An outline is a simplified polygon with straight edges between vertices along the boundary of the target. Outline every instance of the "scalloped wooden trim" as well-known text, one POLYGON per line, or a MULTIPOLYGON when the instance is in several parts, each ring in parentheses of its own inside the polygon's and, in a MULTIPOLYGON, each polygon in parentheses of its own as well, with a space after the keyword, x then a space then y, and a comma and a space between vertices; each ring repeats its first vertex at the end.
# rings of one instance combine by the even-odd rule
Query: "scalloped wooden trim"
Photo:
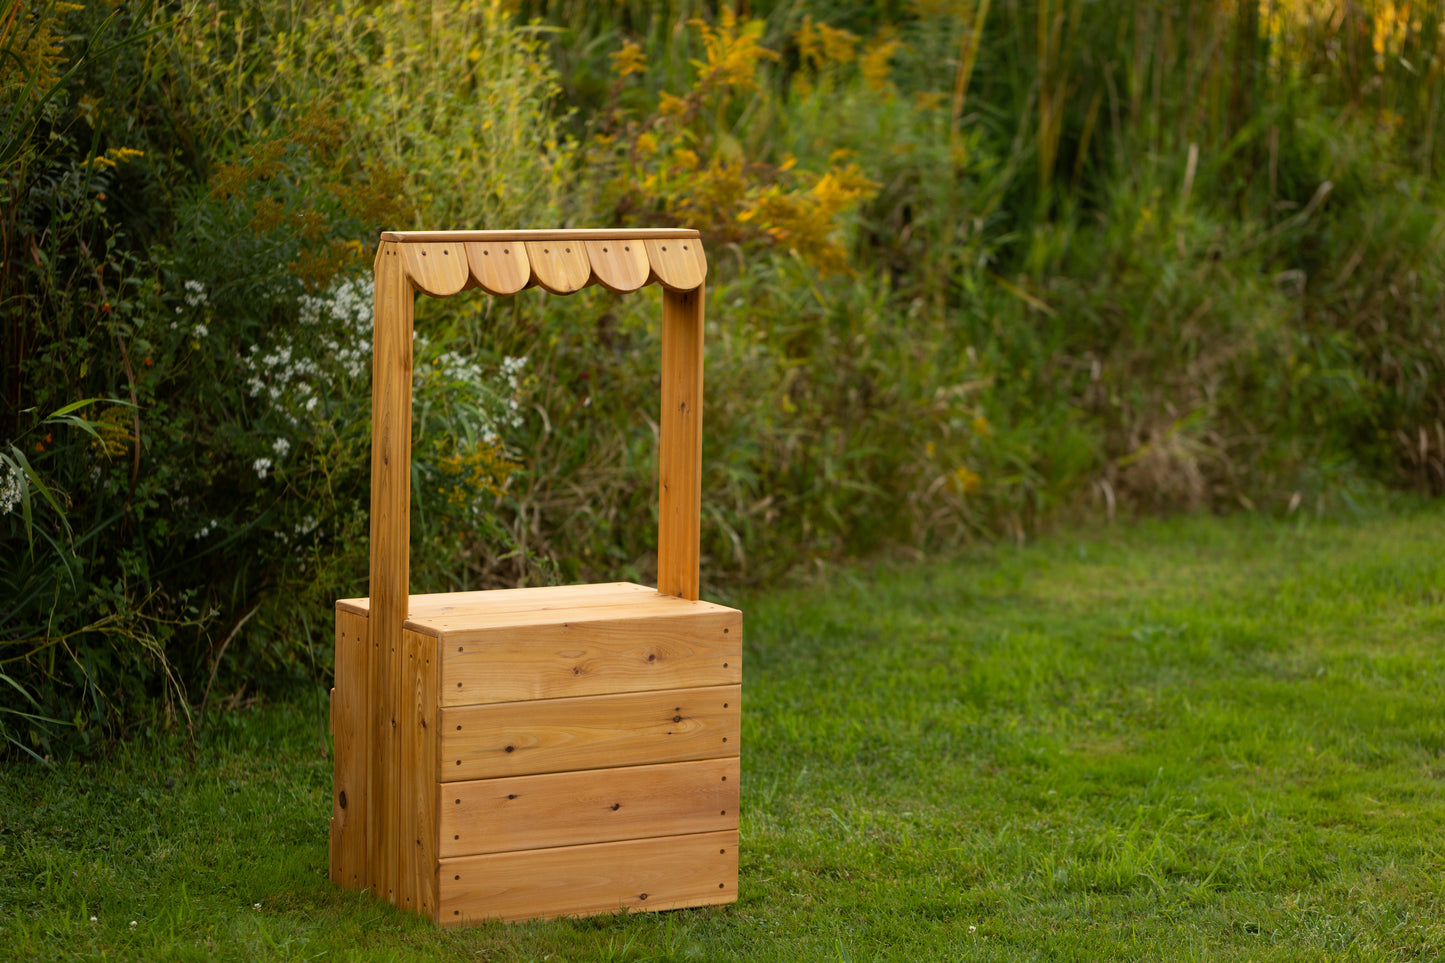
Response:
POLYGON ((605 230, 405 232, 382 232, 382 247, 394 251, 402 259, 407 277, 414 287, 433 297, 449 297, 463 290, 480 287, 491 295, 507 296, 534 285, 556 294, 570 294, 596 282, 616 293, 629 293, 654 282, 675 293, 695 291, 704 283, 708 267, 704 247, 697 231, 678 229, 605 230))
POLYGON ((679 293, 695 290, 703 283, 708 268, 701 241, 689 239, 644 240, 654 278, 666 288, 679 293))
POLYGON ((584 243, 591 267, 592 274, 597 283, 616 293, 629 293, 637 290, 648 282, 650 275, 650 262, 643 242, 633 238, 590 240, 584 243))
POLYGON ((668 228, 612 228, 606 229, 499 230, 459 231, 383 231, 380 237, 381 242, 399 242, 408 243, 450 241, 460 242, 477 241, 580 240, 694 238, 700 238, 700 233, 694 229, 668 228))
POLYGON ((531 241, 524 242, 532 269, 532 278, 538 285, 555 294, 570 294, 588 285, 591 279, 591 266, 582 240, 562 239, 561 240, 531 241))
POLYGON ((525 288, 531 281, 531 267, 524 243, 516 241, 492 241, 488 242, 465 242, 464 246, 471 274, 475 284, 488 293, 497 296, 509 296, 525 288))
POLYGON ((448 297, 461 291, 466 285, 470 276, 466 255, 463 245, 457 242, 446 241, 427 243, 409 243, 400 245, 407 274, 414 286, 433 297, 448 297))

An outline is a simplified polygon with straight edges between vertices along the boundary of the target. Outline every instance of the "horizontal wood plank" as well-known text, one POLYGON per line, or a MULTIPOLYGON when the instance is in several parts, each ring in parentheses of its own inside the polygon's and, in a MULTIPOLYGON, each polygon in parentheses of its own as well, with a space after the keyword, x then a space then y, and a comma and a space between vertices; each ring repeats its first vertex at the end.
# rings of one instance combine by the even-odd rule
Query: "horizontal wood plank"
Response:
POLYGON ((441 743, 438 778, 442 782, 716 758, 739 754, 741 686, 737 685, 444 708, 441 712, 441 743))
MULTIPOLYGON (((536 609, 553 609, 565 606, 583 607, 588 605, 624 603, 632 604, 659 594, 654 588, 633 583, 591 584, 410 595, 408 617, 423 622, 429 619, 459 612, 495 613, 515 616, 536 609)), ((371 599, 363 597, 339 600, 336 605, 339 610, 368 616, 371 599)))
POLYGON ((524 626, 445 631, 442 635, 441 703, 446 706, 539 700, 627 692, 739 684, 742 680, 742 616, 729 608, 680 616, 628 617, 629 609, 619 607, 611 618, 590 609, 584 619, 524 626))
POLYGON ((613 228, 607 229, 490 230, 424 231, 382 231, 380 237, 381 242, 419 243, 454 241, 463 242, 573 240, 677 239, 700 238, 699 231, 692 229, 668 228, 613 228))
MULTIPOLYGON (((738 610, 704 601, 692 601, 658 593, 656 589, 631 583, 603 584, 409 596, 406 629, 451 639, 466 638, 469 631, 509 626, 527 628, 538 625, 614 617, 619 606, 629 608, 628 618, 672 617, 700 613, 734 613, 738 610)), ((338 600, 336 609, 365 616, 369 611, 370 599, 364 598, 338 600)))
POLYGON ((445 857, 557 847, 609 841, 738 829, 740 759, 731 758, 483 780, 446 784, 440 807, 440 856, 445 857))
MULTIPOLYGON (((451 610, 459 605, 478 604, 484 603, 516 611, 533 604, 554 605, 577 601, 619 597, 634 598, 640 595, 657 594, 655 589, 634 583, 618 582, 476 591, 427 594, 414 594, 409 597, 409 616, 421 618, 451 610)), ((370 599, 366 597, 337 600, 336 607, 341 611, 346 611, 365 616, 369 614, 370 599)))
POLYGON ((445 859, 440 861, 440 923, 454 925, 490 919, 517 920, 625 911, 660 910, 735 902, 737 896, 738 832, 720 832, 445 859))

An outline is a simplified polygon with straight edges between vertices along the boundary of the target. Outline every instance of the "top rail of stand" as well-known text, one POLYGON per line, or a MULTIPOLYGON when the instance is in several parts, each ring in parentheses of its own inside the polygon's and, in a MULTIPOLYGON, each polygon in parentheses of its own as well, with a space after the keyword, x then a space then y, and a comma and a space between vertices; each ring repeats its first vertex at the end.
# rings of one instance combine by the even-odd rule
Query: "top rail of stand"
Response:
POLYGON ((414 243, 454 242, 550 241, 698 239, 701 235, 697 230, 674 228, 637 228, 630 229, 488 230, 462 231, 385 231, 380 234, 381 242, 414 243))
POLYGON ((377 255, 378 266, 389 261, 399 263, 412 286, 434 297, 447 297, 475 287, 494 295, 507 296, 535 285, 555 294, 569 294, 595 283, 618 293, 628 293, 655 282, 676 293, 700 289, 707 273, 707 262, 699 232, 691 229, 625 228, 496 231, 414 231, 382 232, 377 255))

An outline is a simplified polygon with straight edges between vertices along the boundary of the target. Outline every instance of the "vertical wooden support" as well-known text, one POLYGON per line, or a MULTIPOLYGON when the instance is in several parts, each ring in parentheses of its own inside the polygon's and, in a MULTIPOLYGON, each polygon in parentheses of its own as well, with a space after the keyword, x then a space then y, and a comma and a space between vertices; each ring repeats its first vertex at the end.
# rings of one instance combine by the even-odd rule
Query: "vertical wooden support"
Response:
POLYGON ((402 702, 398 822, 400 839, 399 868, 400 876, 397 905, 435 920, 437 904, 438 810, 440 789, 437 779, 438 722, 440 658, 437 637, 404 629, 402 636, 405 658, 401 663, 404 697, 402 702))
POLYGON ((343 889, 362 889, 368 884, 367 855, 368 738, 370 722, 368 715, 368 655, 370 648, 366 617, 339 610, 336 614, 335 649, 335 683, 331 699, 331 717, 334 747, 333 809, 330 837, 330 873, 332 881, 343 889))
POLYGON ((659 497, 658 591, 694 601, 699 598, 703 368, 704 285, 700 284, 691 292, 663 291, 659 497))
POLYGON ((371 759, 367 813, 367 845, 372 876, 367 882, 375 894, 399 904, 399 800, 402 788, 401 751, 403 706, 410 702, 403 690, 402 626, 408 606, 413 300, 413 290, 397 243, 382 243, 375 262, 370 545, 370 659, 369 672, 371 759))

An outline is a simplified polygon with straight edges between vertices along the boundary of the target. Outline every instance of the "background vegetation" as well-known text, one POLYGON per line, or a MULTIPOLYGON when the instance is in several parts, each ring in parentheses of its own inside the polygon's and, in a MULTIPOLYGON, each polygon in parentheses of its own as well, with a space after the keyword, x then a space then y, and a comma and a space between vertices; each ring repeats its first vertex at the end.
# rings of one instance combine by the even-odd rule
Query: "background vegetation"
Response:
MULTIPOLYGON (((1328 513, 1378 486, 1445 492, 1445 151, 1445 35, 1438 6, 1374 0, 1234 2, 1041 0, 743 5, 386 0, 54 3, 0 0, 0 538, 0 731, 16 752, 104 742, 139 720, 191 723, 198 711, 328 671, 331 600, 364 593, 370 255, 380 228, 683 223, 705 231, 711 256, 704 541, 707 590, 725 591, 878 550, 950 548, 979 535, 1021 537, 1063 512, 1223 508, 1328 513)), ((650 575, 654 510, 655 295, 622 300, 592 288, 566 300, 530 292, 500 303, 465 298, 419 306, 414 583, 421 590, 650 575)))

